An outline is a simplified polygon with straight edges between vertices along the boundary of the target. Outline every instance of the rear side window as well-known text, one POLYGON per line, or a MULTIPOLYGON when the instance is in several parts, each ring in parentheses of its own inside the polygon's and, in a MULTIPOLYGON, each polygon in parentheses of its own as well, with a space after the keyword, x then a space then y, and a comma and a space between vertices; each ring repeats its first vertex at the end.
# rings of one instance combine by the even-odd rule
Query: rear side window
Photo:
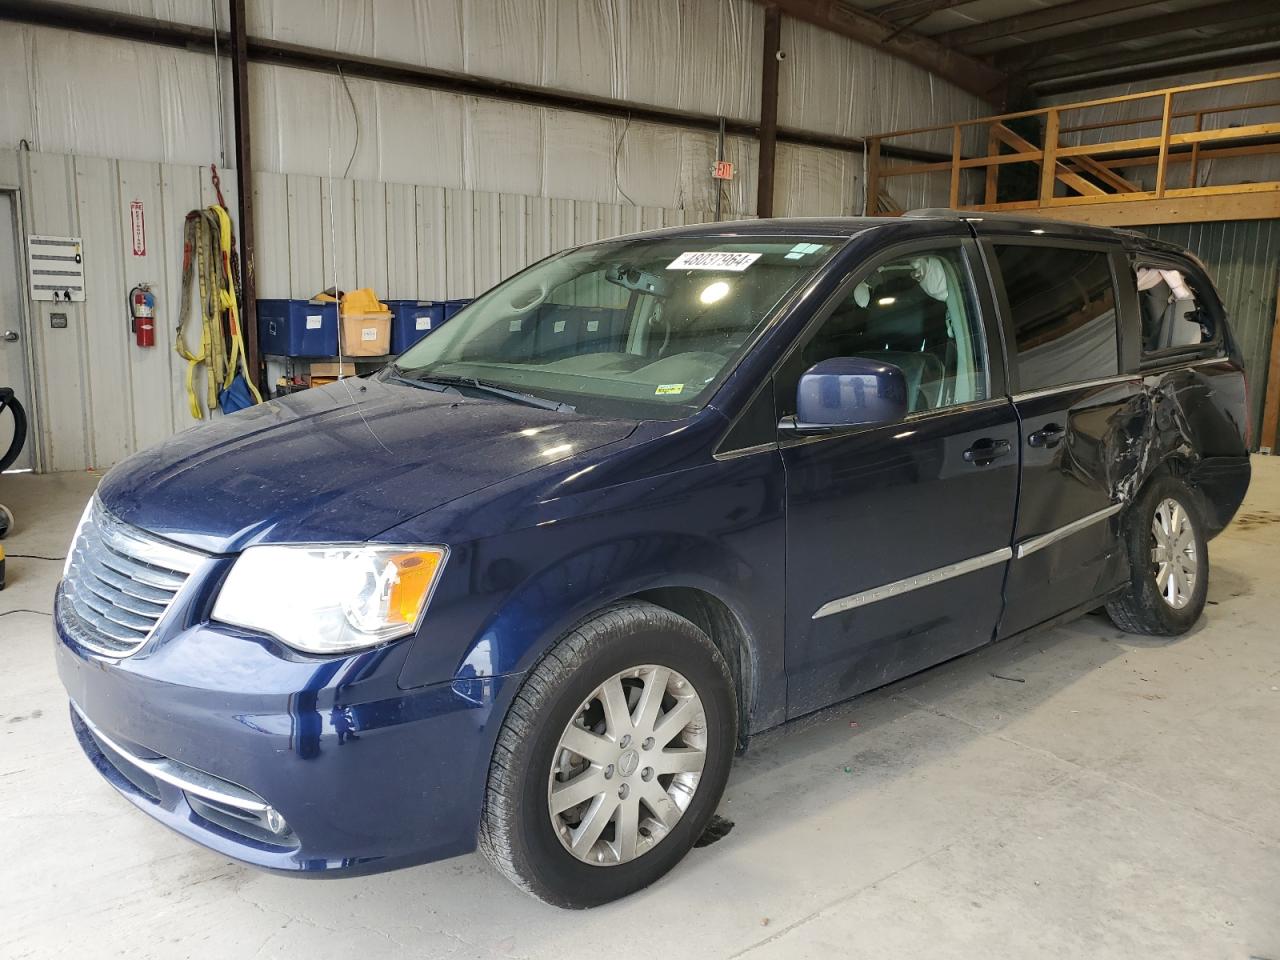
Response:
POLYGON ((1014 329, 1019 391, 1029 391, 1117 375, 1119 369, 1115 292, 1109 256, 1103 251, 1024 245, 996 245, 996 254, 1011 310, 1014 329))
POLYGON ((1214 339, 1214 323, 1203 298, 1198 295, 1190 275, 1171 263, 1144 262, 1140 260, 1134 263, 1135 278, 1141 310, 1142 336, 1142 353, 1144 357, 1209 342, 1214 339))

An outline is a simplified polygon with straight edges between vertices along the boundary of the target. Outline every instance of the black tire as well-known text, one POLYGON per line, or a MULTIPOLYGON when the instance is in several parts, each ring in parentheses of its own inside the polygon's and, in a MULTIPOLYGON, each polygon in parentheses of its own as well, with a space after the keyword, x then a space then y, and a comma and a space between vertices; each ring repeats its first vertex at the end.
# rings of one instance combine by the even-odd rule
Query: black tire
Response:
POLYGON ((571 630, 535 666, 520 689, 500 730, 490 771, 479 837, 480 849, 514 884, 544 902, 566 908, 585 908, 615 900, 648 886, 672 869, 696 843, 714 814, 726 784, 736 741, 737 707, 735 688, 723 656, 703 631, 686 619, 648 602, 628 601, 608 607, 571 630), (707 734, 705 764, 688 808, 660 842, 629 861, 603 866, 582 862, 565 848, 552 826, 548 801, 548 784, 561 735, 581 704, 604 682, 621 671, 648 664, 670 668, 692 683, 705 710, 707 734))
POLYGON ((1107 614, 1117 627, 1129 633, 1159 636, 1176 636, 1187 632, 1201 616, 1206 601, 1209 575, 1209 561, 1206 531, 1198 497, 1192 489, 1174 477, 1164 475, 1149 482, 1126 513, 1123 523, 1122 538, 1130 569, 1130 581, 1125 591, 1106 605, 1107 614), (1173 500, 1184 510, 1194 535, 1194 551, 1197 569, 1189 598, 1184 607, 1176 608, 1166 600, 1157 584, 1157 567, 1152 555, 1156 544, 1152 526, 1156 511, 1166 500, 1173 500))
POLYGON ((27 421, 25 411, 20 403, 10 394, 8 397, 0 397, 0 416, 7 409, 12 416, 14 424, 12 438, 7 450, 0 453, 0 471, 7 469, 12 463, 16 461, 24 446, 27 432, 27 421))

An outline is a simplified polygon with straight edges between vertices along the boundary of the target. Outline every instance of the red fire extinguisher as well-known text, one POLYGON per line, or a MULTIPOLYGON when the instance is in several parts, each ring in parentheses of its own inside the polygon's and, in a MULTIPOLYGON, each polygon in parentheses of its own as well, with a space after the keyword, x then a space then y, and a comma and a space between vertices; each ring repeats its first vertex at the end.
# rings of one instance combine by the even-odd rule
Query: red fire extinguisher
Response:
POLYGON ((155 297, 148 284, 137 284, 130 292, 129 299, 131 319, 131 328, 138 347, 153 347, 155 343, 155 297))

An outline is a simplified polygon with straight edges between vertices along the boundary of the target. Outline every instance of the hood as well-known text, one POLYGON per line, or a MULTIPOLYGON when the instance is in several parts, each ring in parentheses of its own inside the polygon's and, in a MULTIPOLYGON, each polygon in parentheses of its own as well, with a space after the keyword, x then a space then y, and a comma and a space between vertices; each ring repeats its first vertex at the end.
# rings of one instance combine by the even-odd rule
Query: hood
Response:
POLYGON ((98 493, 105 507, 121 520, 172 540, 215 553, 235 552, 257 542, 360 542, 447 502, 512 477, 627 437, 635 429, 636 421, 595 419, 498 400, 478 399, 373 380, 352 380, 298 393, 186 431, 121 463, 104 478, 98 493))

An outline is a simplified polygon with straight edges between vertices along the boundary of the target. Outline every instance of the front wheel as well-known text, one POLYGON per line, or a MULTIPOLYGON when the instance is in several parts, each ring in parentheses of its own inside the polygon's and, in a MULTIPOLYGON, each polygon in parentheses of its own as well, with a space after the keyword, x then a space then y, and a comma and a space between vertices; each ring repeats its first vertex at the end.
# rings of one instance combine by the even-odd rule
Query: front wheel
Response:
POLYGON ((705 633, 685 618, 650 603, 625 601, 586 620, 558 642, 534 668, 518 694, 500 731, 490 772, 480 834, 480 849, 513 882, 540 900, 563 907, 580 908, 606 903, 641 889, 665 874, 688 852, 712 818, 726 783, 736 738, 737 710, 734 686, 723 657, 705 633))
POLYGON ((1131 507, 1124 522, 1123 540, 1130 567, 1130 582, 1125 591, 1106 605, 1107 612, 1116 625, 1127 632, 1174 637, 1189 630, 1201 616, 1207 596, 1209 565, 1207 542, 1196 496, 1190 488, 1172 477, 1162 477, 1148 484, 1131 507))

